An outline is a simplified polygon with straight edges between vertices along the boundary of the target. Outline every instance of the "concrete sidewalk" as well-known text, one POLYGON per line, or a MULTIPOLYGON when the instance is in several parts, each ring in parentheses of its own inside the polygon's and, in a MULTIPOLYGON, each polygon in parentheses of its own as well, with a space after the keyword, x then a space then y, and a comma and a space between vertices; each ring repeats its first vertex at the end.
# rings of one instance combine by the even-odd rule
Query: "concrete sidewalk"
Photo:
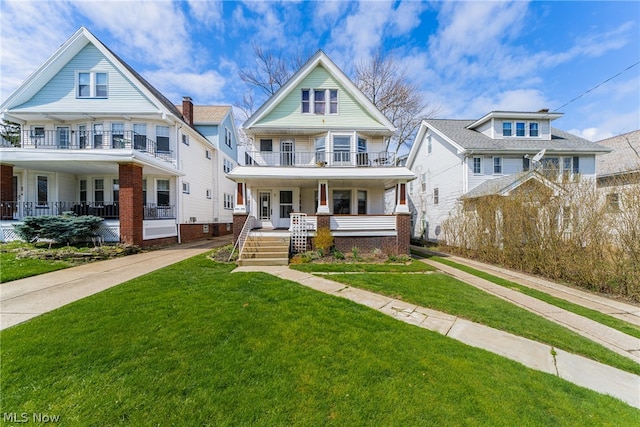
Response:
POLYGON ((62 306, 164 267, 232 242, 234 236, 228 235, 206 240, 177 245, 142 253, 103 261, 99 261, 18 280, 0 284, 0 331, 62 306))
POLYGON ((636 408, 640 408, 640 376, 617 369, 586 358, 555 349, 550 346, 446 314, 367 291, 355 288, 307 273, 292 270, 285 266, 279 267, 239 267, 233 272, 266 272, 286 280, 290 280, 324 293, 342 297, 367 306, 404 322, 437 332, 472 346, 484 349, 516 361, 530 368, 549 373, 586 388, 615 397, 636 408))

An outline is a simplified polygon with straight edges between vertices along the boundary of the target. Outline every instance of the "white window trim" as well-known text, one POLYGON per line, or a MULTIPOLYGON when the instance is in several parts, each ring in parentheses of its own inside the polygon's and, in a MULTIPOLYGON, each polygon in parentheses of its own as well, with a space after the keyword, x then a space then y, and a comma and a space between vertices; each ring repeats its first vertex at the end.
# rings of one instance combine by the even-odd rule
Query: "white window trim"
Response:
POLYGON ((472 158, 472 163, 471 161, 472 171, 473 175, 483 175, 483 157, 481 156, 475 156, 473 157, 472 158), (479 165, 479 172, 476 172, 475 169, 475 159, 479 159, 480 160, 479 165))
POLYGON ((301 88, 300 95, 300 113, 303 115, 316 115, 321 116, 330 115, 334 116, 340 114, 340 90, 337 88, 301 88), (325 95, 325 101, 324 99, 325 109, 325 113, 323 114, 315 113, 315 91, 324 91, 325 95), (309 91, 309 112, 303 112, 302 103, 302 91, 306 91, 305 90, 309 91), (331 99, 330 97, 331 91, 336 91, 337 98, 336 113, 330 113, 331 107, 331 99))
POLYGON ((503 168, 504 168, 502 156, 493 156, 492 159, 492 175, 503 175, 503 168), (495 163, 495 159, 500 159, 500 172, 496 172, 495 169, 496 164, 495 163))
POLYGON ((210 160, 212 158, 210 150, 206 149, 205 150, 205 157, 210 160))
POLYGON ((182 193, 185 194, 190 194, 190 186, 189 182, 182 181, 182 193))
POLYGON ((207 199, 211 199, 212 197, 212 190, 210 189, 206 189, 206 197, 207 199))
POLYGON ((105 70, 77 70, 75 73, 75 90, 77 99, 108 99, 109 95, 109 73, 105 70), (89 74, 90 81, 89 82, 90 92, 89 96, 80 96, 79 79, 79 74, 89 74), (96 78, 96 74, 106 74, 106 92, 107 92, 105 96, 97 96, 96 93, 97 83, 96 78))
POLYGON ((181 140, 181 142, 185 145, 189 146, 190 144, 189 135, 185 133, 182 133, 181 140))

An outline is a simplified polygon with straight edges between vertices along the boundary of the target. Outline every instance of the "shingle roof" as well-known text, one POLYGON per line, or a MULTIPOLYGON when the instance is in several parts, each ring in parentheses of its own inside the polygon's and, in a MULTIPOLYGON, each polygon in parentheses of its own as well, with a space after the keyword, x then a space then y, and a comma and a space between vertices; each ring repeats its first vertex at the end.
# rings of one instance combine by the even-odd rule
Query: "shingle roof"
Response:
MULTIPOLYGON (((193 118, 194 125, 203 124, 217 124, 221 123, 232 107, 230 106, 208 106, 194 105, 193 110, 194 117, 193 118)), ((182 115, 182 105, 176 105, 175 107, 182 115)))
POLYGON ((598 176, 614 175, 619 173, 640 170, 640 130, 636 130, 625 134, 599 141, 598 144, 611 149, 610 153, 603 154, 596 157, 596 172, 598 176))
POLYGON ((505 195, 526 182, 533 179, 550 188, 559 191, 561 187, 555 183, 549 180, 539 173, 533 170, 531 171, 494 178, 480 184, 462 196, 461 199, 471 199, 494 195, 505 195))
POLYGON ((606 152, 609 150, 597 144, 551 126, 552 140, 527 139, 523 138, 493 139, 467 127, 477 120, 429 119, 425 121, 430 127, 439 131, 466 150, 481 151, 502 151, 535 152, 545 149, 549 152, 561 151, 568 152, 606 152))

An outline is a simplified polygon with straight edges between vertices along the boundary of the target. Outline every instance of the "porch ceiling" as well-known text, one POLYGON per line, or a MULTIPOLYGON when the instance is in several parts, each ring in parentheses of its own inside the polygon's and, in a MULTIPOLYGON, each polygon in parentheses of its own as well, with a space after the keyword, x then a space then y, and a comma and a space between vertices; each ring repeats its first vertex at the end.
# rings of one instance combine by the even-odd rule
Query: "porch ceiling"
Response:
POLYGON ((31 150, 19 149, 0 149, 2 164, 13 165, 14 170, 32 170, 65 173, 74 175, 91 174, 102 174, 109 175, 118 174, 119 168, 119 163, 135 163, 143 166, 143 174, 151 174, 177 176, 183 175, 183 173, 175 169, 172 164, 153 158, 146 159, 144 154, 136 153, 131 150, 109 150, 109 154, 105 155, 103 149, 99 152, 82 150, 59 150, 35 149, 31 150))

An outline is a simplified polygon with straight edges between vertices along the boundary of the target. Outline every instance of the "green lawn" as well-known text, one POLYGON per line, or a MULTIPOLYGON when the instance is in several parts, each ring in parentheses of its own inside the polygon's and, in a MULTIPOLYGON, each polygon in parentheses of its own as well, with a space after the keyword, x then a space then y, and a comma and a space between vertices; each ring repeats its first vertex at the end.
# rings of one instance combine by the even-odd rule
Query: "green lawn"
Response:
POLYGON ((232 266, 214 263, 203 255, 171 266, 67 306, 1 333, 2 412, 41 412, 61 416, 60 425, 104 426, 122 424, 135 426, 158 425, 272 426, 277 425, 492 425, 634 425, 640 412, 617 400, 590 391, 490 353, 398 321, 360 305, 260 273, 229 274, 232 266))
POLYGON ((424 272, 435 271, 435 268, 419 261, 411 260, 408 264, 400 263, 384 263, 380 264, 362 263, 311 263, 290 265, 290 269, 306 272, 424 272))
POLYGON ((64 261, 59 261, 45 260, 30 258, 24 258, 18 259, 14 250, 23 247, 33 247, 33 245, 20 242, 13 242, 9 243, 4 243, 0 244, 0 283, 2 283, 23 278, 37 275, 69 267, 71 263, 64 261))
POLYGON ((504 287, 516 290, 530 296, 553 305, 603 324, 617 330, 634 337, 640 338, 640 327, 602 313, 598 311, 587 308, 548 294, 544 292, 515 283, 455 262, 442 257, 429 257, 433 260, 469 273, 504 287))
POLYGON ((564 327, 458 280, 446 274, 436 273, 427 275, 405 274, 373 274, 332 274, 330 279, 355 287, 369 290, 422 306, 454 315, 520 336, 551 345, 558 348, 590 358, 633 373, 640 374, 639 364, 604 347, 564 327))

